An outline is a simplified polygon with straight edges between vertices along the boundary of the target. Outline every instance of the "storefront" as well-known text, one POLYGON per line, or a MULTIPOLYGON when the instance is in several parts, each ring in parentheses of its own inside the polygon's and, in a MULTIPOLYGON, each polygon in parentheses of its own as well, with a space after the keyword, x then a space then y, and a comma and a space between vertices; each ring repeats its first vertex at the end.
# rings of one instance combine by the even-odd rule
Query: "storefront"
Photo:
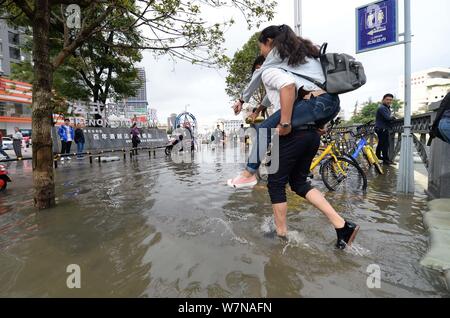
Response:
POLYGON ((18 127, 26 134, 31 133, 31 116, 32 94, 32 85, 27 83, 15 81, 0 77, 0 130, 5 137, 14 133, 14 127, 18 127))

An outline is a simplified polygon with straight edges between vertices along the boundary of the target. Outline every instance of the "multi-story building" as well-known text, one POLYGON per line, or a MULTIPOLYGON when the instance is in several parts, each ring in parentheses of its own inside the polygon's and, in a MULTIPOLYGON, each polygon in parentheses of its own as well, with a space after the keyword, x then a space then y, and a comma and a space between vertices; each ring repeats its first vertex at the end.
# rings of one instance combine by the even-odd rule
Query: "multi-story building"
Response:
POLYGON ((32 112, 31 108, 32 100, 32 85, 24 82, 13 81, 3 77, 0 77, 0 130, 4 136, 13 134, 14 130, 14 127, 18 127, 26 133, 31 133, 31 116, 32 112))
POLYGON ((175 128, 176 120, 177 116, 178 115, 173 113, 173 114, 169 115, 171 116, 167 118, 167 123, 169 128, 175 128))
MULTIPOLYGON (((428 111, 428 106, 433 103, 442 100, 445 96, 450 88, 450 68, 441 67, 437 67, 415 73, 412 74, 411 86, 412 94, 412 113, 419 113, 428 111)), ((399 98, 403 100, 404 92, 404 77, 401 77, 399 83, 399 98)))
POLYGON ((22 53, 20 48, 20 44, 22 39, 22 34, 17 27, 9 27, 5 21, 0 19, 0 76, 9 76, 11 73, 11 65, 14 63, 18 63, 25 59, 25 57, 22 53))
POLYGON ((239 131, 240 128, 243 123, 245 126, 245 122, 242 120, 234 120, 218 119, 217 122, 216 126, 218 125, 228 134, 233 133, 239 131))
POLYGON ((139 117, 142 116, 148 116, 148 104, 147 100, 146 81, 146 76, 144 68, 138 68, 138 76, 141 83, 140 87, 137 91, 136 96, 127 98, 124 102, 125 102, 125 116, 128 118, 132 118, 135 116, 139 117))

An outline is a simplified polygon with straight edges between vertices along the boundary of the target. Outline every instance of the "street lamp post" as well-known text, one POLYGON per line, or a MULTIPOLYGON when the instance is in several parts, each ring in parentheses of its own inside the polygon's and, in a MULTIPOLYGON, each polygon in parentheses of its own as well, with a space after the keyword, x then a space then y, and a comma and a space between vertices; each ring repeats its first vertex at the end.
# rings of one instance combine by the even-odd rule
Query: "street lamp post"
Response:
POLYGON ((302 36, 302 0, 294 0, 294 28, 295 32, 298 36, 302 36))
POLYGON ((399 177, 397 183, 397 191, 401 193, 414 193, 414 178, 413 147, 413 137, 411 131, 411 53, 411 44, 412 40, 411 21, 411 4, 410 0, 404 0, 405 28, 404 34, 405 56, 405 107, 404 130, 401 142, 401 150, 399 170, 399 177))

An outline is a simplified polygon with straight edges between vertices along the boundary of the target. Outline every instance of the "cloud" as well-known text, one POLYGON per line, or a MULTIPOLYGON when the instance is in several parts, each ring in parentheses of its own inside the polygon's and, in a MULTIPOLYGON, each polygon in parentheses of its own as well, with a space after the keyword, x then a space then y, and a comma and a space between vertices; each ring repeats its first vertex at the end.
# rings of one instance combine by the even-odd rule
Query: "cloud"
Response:
MULTIPOLYGON (((156 59, 149 53, 145 53, 143 63, 147 73, 149 102, 152 108, 157 108, 160 122, 165 123, 170 113, 180 113, 187 103, 191 106, 187 109, 196 116, 200 123, 213 125, 216 118, 233 118, 230 99, 225 93, 226 70, 213 70, 180 62, 175 64, 167 58, 156 59)), ((303 35, 318 44, 329 42, 329 51, 344 52, 355 56, 355 7, 371 2, 364 0, 348 0, 344 1, 324 0, 303 0, 303 35)), ((447 40, 450 33, 450 25, 448 21, 448 12, 450 12, 450 0, 429 0, 427 1, 412 1, 413 52, 412 61, 413 71, 439 66, 449 67, 450 44, 447 40)), ((361 89, 341 96, 341 104, 348 116, 353 109, 356 101, 363 102, 369 99, 378 100, 387 92, 398 94, 399 77, 403 75, 403 66, 404 54, 402 45, 361 54, 355 57, 364 64, 369 82, 361 89)), ((242 46, 256 30, 248 30, 242 16, 234 10, 226 9, 225 11, 208 13, 208 18, 216 20, 227 16, 234 17, 236 24, 226 32, 226 46, 229 57, 242 46)), ((280 0, 275 20, 261 27, 273 24, 287 24, 293 27, 293 0, 280 0)), ((399 17, 404 15, 401 6, 399 17)), ((403 21, 399 23, 401 31, 403 21)))

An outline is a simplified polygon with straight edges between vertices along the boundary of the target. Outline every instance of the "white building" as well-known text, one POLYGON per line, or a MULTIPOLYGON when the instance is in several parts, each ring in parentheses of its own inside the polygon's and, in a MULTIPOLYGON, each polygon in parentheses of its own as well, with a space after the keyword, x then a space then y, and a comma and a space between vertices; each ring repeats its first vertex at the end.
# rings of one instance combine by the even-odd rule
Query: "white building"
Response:
POLYGON ((135 116, 148 116, 148 105, 147 96, 146 77, 145 68, 136 68, 137 70, 139 80, 134 80, 136 85, 139 81, 140 86, 136 92, 136 96, 129 97, 124 100, 125 107, 124 111, 126 118, 132 118, 135 116))
POLYGON ((169 128, 175 128, 176 118, 177 118, 177 114, 174 114, 174 113, 170 115, 171 116, 167 118, 167 124, 169 128))
MULTIPOLYGON (((429 104, 442 100, 445 96, 450 88, 450 68, 441 67, 437 67, 418 72, 412 74, 412 114, 427 112, 429 104)), ((399 83, 399 98, 404 100, 404 77, 401 77, 399 83)))
POLYGON ((228 134, 232 132, 236 132, 240 129, 242 124, 246 125, 245 124, 245 123, 242 119, 238 120, 232 120, 220 119, 218 120, 217 121, 216 126, 218 125, 228 134))
POLYGON ((342 106, 340 113, 339 111, 338 117, 342 120, 346 120, 346 113, 344 108, 342 106))

